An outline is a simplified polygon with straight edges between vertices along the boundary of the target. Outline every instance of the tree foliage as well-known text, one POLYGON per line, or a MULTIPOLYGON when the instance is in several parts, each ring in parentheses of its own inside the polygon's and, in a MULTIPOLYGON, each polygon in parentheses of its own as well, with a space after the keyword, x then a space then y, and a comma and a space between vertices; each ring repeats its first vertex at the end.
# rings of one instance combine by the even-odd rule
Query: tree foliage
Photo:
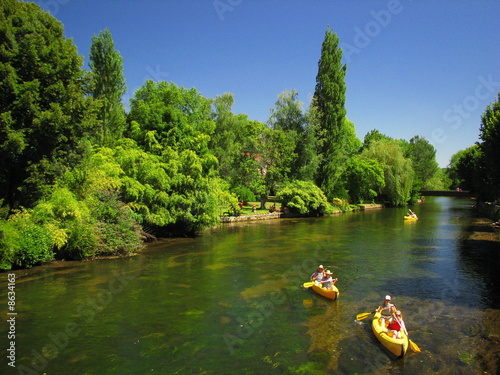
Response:
POLYGON ((487 107, 481 118, 480 133, 479 135, 481 140, 480 146, 483 156, 483 164, 486 171, 482 179, 487 188, 483 190, 484 199, 494 200, 500 198, 500 91, 498 94, 497 101, 487 106, 487 107))
POLYGON ((379 191, 382 191, 385 185, 384 172, 384 167, 376 159, 372 159, 359 155, 355 155, 349 162, 349 166, 346 172, 345 178, 347 182, 346 187, 348 191, 351 203, 356 203, 373 202, 377 196, 379 191))
POLYGON ((123 60, 121 56, 114 46, 114 42, 110 32, 107 28, 96 36, 93 36, 89 56, 90 61, 89 65, 92 71, 92 80, 91 93, 94 99, 97 99, 99 103, 98 118, 101 124, 97 138, 100 145, 111 145, 113 142, 121 137, 125 128, 125 111, 121 100, 126 91, 125 79, 123 71, 123 60))
POLYGON ((309 181, 303 181, 295 180, 285 185, 277 192, 276 199, 281 200, 282 202, 282 206, 286 207, 291 212, 304 215, 317 216, 332 212, 332 208, 323 192, 313 183, 309 181))
POLYGON ((258 142, 256 159, 259 169, 259 178, 260 184, 257 192, 260 197, 261 207, 263 210, 268 196, 273 192, 282 184, 287 182, 291 165, 296 156, 293 152, 295 146, 291 138, 287 136, 286 132, 282 130, 276 130, 264 127, 258 142))
POLYGON ((317 108, 318 129, 317 130, 318 146, 321 162, 316 178, 316 182, 330 199, 344 190, 339 184, 339 179, 345 168, 345 161, 350 156, 347 138, 348 138, 347 130, 345 102, 345 84, 346 66, 342 62, 342 51, 339 46, 339 37, 327 28, 322 46, 316 79, 316 86, 312 104, 317 108))
POLYGON ((410 200, 414 174, 410 160, 404 157, 402 148, 397 141, 382 139, 380 140, 371 142, 368 148, 363 151, 362 155, 368 158, 377 160, 384 169, 384 186, 379 192, 393 205, 404 205, 410 200))
POLYGON ((483 154, 479 145, 475 144, 467 149, 460 151, 452 157, 453 163, 451 167, 454 171, 452 175, 455 177, 455 182, 458 184, 457 187, 476 193, 482 191, 482 185, 484 182, 482 167, 483 154))
POLYGON ((126 175, 124 196, 127 202, 133 202, 138 205, 135 209, 145 222, 158 227, 175 226, 189 233, 194 233, 204 227, 217 222, 219 184, 216 177, 217 160, 209 150, 209 142, 215 128, 215 123, 212 117, 211 102, 202 96, 194 89, 185 89, 172 83, 147 81, 143 87, 137 91, 131 103, 129 118, 135 127, 131 131, 131 135, 139 144, 139 148, 124 143, 115 150, 115 158, 126 175))
POLYGON ((82 59, 72 41, 64 37, 62 24, 35 4, 13 0, 4 0, 0 6, 0 112, 0 199, 4 199, 4 204, 14 207, 33 204, 41 195, 42 188, 78 160, 78 143, 93 124, 86 116, 90 114, 86 110, 88 104, 84 96, 85 86, 84 73, 81 69, 82 59))
POLYGON ((134 97, 131 101, 131 106, 128 118, 135 125, 131 129, 131 137, 137 141, 139 145, 149 152, 160 154, 164 148, 169 147, 177 151, 191 150, 200 156, 208 156, 209 152, 208 146, 211 134, 215 131, 215 124, 211 116, 211 101, 203 97, 195 88, 187 89, 166 81, 156 82, 149 80, 141 88, 136 91, 134 97))
POLYGON ((257 163, 247 156, 256 154, 257 141, 262 125, 249 120, 247 116, 242 114, 237 115, 232 112, 232 107, 234 103, 234 97, 230 92, 216 97, 213 103, 213 111, 212 116, 215 122, 215 129, 210 138, 209 145, 210 152, 218 159, 218 170, 219 176, 228 182, 232 190, 244 188, 249 189, 253 179, 257 174, 257 163), (250 172, 253 167, 256 173, 250 172))
POLYGON ((498 200, 500 196, 500 170, 499 163, 500 153, 498 145, 500 144, 500 92, 499 92, 497 101, 487 106, 481 118, 480 131, 479 137, 481 141, 472 146, 458 152, 452 156, 448 170, 448 175, 452 181, 453 187, 459 187, 477 194, 479 200, 498 200))
POLYGON ((436 160, 436 150, 427 140, 418 136, 412 137, 407 145, 405 152, 405 156, 409 158, 412 162, 412 166, 415 173, 414 184, 416 190, 420 190, 422 188, 428 188, 428 184, 438 171, 438 164, 436 160))

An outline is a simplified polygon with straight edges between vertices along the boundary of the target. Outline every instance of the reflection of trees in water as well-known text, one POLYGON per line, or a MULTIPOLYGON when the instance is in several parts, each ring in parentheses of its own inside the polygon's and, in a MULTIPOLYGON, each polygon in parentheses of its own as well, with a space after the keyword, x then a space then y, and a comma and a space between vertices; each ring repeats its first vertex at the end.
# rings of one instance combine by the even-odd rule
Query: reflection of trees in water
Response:
POLYGON ((491 221, 486 219, 474 219, 470 226, 466 227, 461 234, 458 249, 460 265, 467 273, 473 276, 480 281, 484 288, 472 292, 482 294, 482 301, 488 306, 499 309, 500 307, 500 274, 498 271, 500 268, 500 232, 491 226, 491 221))
POLYGON ((470 293, 479 294, 484 305, 490 307, 471 316, 468 323, 464 324, 462 333, 473 339, 473 344, 476 349, 474 359, 479 365, 483 372, 500 373, 500 253, 500 232, 492 227, 490 220, 477 218, 461 232, 458 251, 460 266, 470 275, 480 282, 481 287, 470 291, 470 293))

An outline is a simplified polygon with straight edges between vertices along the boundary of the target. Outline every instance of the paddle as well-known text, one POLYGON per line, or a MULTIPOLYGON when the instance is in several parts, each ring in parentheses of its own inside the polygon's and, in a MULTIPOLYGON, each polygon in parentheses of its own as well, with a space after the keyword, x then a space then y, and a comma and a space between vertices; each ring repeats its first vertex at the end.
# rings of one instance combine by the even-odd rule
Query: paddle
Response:
POLYGON ((410 339, 409 338, 408 332, 404 323, 404 322, 395 316, 394 316, 397 321, 398 321, 400 325, 404 330, 407 337, 408 337, 410 349, 415 352, 417 353, 421 352, 421 351, 417 344, 415 343, 410 339))
POLYGON ((356 320, 361 320, 365 319, 374 313, 375 311, 368 313, 361 313, 356 316, 356 320))
POLYGON ((304 288, 309 288, 313 286, 314 284, 314 282, 310 281, 312 282, 305 282, 303 285, 304 288))
POLYGON ((409 343, 411 350, 417 353, 421 352, 421 351, 417 344, 413 342, 413 341, 409 339, 409 343))

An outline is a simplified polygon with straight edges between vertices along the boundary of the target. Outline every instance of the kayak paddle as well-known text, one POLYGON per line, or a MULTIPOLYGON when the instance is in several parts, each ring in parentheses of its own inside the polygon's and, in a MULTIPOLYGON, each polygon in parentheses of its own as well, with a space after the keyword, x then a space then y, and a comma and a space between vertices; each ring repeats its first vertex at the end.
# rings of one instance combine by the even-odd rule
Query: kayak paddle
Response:
POLYGON ((411 350, 417 353, 421 352, 421 351, 417 344, 413 342, 413 341, 409 339, 409 343, 411 350))
POLYGON ((304 288, 309 288, 313 286, 314 284, 314 282, 310 281, 312 282, 305 282, 303 285, 304 288))
POLYGON ((366 313, 361 313, 356 316, 356 320, 361 320, 365 319, 374 313, 375 311, 374 312, 366 313))

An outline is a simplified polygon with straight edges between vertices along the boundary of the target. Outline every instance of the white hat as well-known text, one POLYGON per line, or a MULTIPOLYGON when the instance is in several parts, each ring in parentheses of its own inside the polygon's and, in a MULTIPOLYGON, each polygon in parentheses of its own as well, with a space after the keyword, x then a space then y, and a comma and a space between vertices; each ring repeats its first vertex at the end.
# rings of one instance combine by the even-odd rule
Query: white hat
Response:
POLYGON ((323 265, 319 265, 318 268, 323 268, 324 269, 323 265))
POLYGON ((388 295, 386 295, 385 298, 385 300, 391 300, 391 297, 388 295))

